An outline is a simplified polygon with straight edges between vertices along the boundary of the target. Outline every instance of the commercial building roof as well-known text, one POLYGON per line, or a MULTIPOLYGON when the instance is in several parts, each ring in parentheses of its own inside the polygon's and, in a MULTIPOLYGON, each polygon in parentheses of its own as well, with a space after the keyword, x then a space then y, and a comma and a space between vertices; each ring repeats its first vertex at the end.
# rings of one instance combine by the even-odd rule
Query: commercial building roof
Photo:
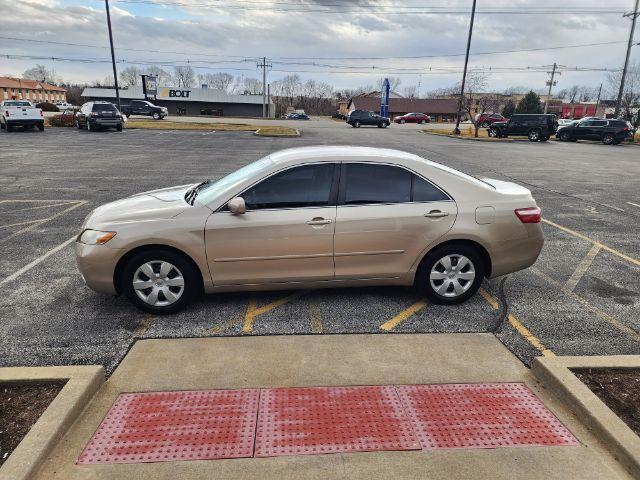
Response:
POLYGON ((0 88, 23 89, 67 92, 65 88, 49 84, 45 82, 40 82, 36 80, 16 78, 14 77, 0 77, 0 88))
MULTIPOLYGON (((399 98, 389 98, 389 112, 417 112, 431 114, 457 114, 457 100, 449 99, 421 99, 399 98)), ((380 97, 355 97, 351 99, 349 106, 358 109, 376 111, 380 109, 380 97)))
MULTIPOLYGON (((156 99, 168 101, 191 102, 230 103, 262 104, 262 95, 234 95, 220 90, 205 88, 183 88, 168 86, 158 86, 156 99)), ((102 88, 88 87, 83 90, 82 97, 89 98, 116 98, 115 88, 102 88)), ((119 90, 120 98, 125 100, 144 99, 142 86, 133 86, 119 90)))

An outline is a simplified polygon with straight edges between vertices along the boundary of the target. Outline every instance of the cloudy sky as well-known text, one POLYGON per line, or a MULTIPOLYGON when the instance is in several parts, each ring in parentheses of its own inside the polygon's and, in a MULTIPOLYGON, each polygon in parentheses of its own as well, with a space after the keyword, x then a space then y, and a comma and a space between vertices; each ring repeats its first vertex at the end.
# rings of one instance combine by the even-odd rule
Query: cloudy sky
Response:
MULTIPOLYGON (((116 53, 120 69, 132 64, 143 67, 151 63, 164 63, 166 69, 189 63, 200 73, 228 72, 238 76, 259 77, 255 59, 265 56, 272 62, 269 80, 277 80, 290 73, 297 73, 303 78, 328 82, 337 88, 350 88, 373 83, 383 75, 401 76, 403 86, 419 84, 422 92, 458 82, 462 65, 472 0, 110 0, 116 53)), ((545 66, 556 62, 563 65, 557 88, 567 88, 574 84, 598 86, 608 74, 597 69, 617 69, 623 64, 630 23, 622 14, 633 9, 633 0, 568 0, 545 2, 526 0, 479 0, 469 66, 488 73, 490 89, 502 89, 512 86, 543 88, 547 75, 545 66), (604 43, 574 48, 554 48, 579 45, 604 43)), ((104 79, 111 71, 104 0, 0 0, 1 23, 0 36, 0 75, 18 75, 37 63, 45 64, 65 80, 81 82, 104 79)), ((635 46, 631 60, 640 60, 640 46, 635 46)))

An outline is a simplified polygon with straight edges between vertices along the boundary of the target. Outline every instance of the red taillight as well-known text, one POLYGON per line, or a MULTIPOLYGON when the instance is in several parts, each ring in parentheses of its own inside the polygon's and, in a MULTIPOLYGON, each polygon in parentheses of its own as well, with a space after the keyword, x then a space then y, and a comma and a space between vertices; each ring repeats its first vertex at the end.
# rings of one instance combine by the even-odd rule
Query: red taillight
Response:
POLYGON ((7 109, 5 112, 5 116, 7 117, 10 116, 10 113, 7 109))
POLYGON ((42 118, 44 115, 42 109, 40 112, 42 118))
POLYGON ((522 223, 539 223, 541 220, 541 209, 538 207, 531 207, 527 208, 517 209, 516 208, 515 213, 522 223))

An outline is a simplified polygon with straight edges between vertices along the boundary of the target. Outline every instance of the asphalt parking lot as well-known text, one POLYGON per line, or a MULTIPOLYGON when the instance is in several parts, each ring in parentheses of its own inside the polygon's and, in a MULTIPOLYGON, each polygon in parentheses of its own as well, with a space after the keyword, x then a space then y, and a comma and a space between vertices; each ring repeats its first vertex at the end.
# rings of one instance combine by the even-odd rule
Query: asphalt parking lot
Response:
POLYGON ((137 337, 164 338, 227 335, 442 332, 492 332, 527 365, 535 355, 640 354, 640 147, 628 145, 610 147, 594 143, 473 142, 423 134, 417 129, 393 125, 387 129, 367 128, 353 129, 342 123, 327 121, 323 128, 307 128, 299 138, 261 138, 245 132, 145 131, 95 132, 50 128, 43 133, 32 131, 0 135, 0 358, 0 366, 28 365, 103 364, 111 372, 137 337), (535 267, 486 284, 483 291, 465 304, 451 308, 428 304, 408 288, 370 288, 211 295, 174 316, 154 317, 137 311, 124 299, 97 294, 85 287, 76 269, 72 244, 84 217, 97 205, 141 191, 220 177, 243 165, 281 148, 319 144, 368 145, 406 150, 472 174, 515 181, 531 189, 543 211, 546 245, 535 267))

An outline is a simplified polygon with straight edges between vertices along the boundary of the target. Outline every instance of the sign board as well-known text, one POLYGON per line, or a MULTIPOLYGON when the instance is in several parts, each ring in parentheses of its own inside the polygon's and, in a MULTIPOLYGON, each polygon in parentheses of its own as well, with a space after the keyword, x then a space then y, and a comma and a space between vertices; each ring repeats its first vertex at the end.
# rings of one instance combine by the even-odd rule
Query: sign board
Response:
POLYGON ((157 77, 152 76, 148 75, 142 75, 142 80, 143 92, 146 98, 147 96, 151 96, 155 97, 157 94, 157 77))
POLYGON ((389 113, 389 105, 390 85, 389 80, 385 79, 382 86, 381 99, 380 116, 384 117, 388 117, 389 113))

